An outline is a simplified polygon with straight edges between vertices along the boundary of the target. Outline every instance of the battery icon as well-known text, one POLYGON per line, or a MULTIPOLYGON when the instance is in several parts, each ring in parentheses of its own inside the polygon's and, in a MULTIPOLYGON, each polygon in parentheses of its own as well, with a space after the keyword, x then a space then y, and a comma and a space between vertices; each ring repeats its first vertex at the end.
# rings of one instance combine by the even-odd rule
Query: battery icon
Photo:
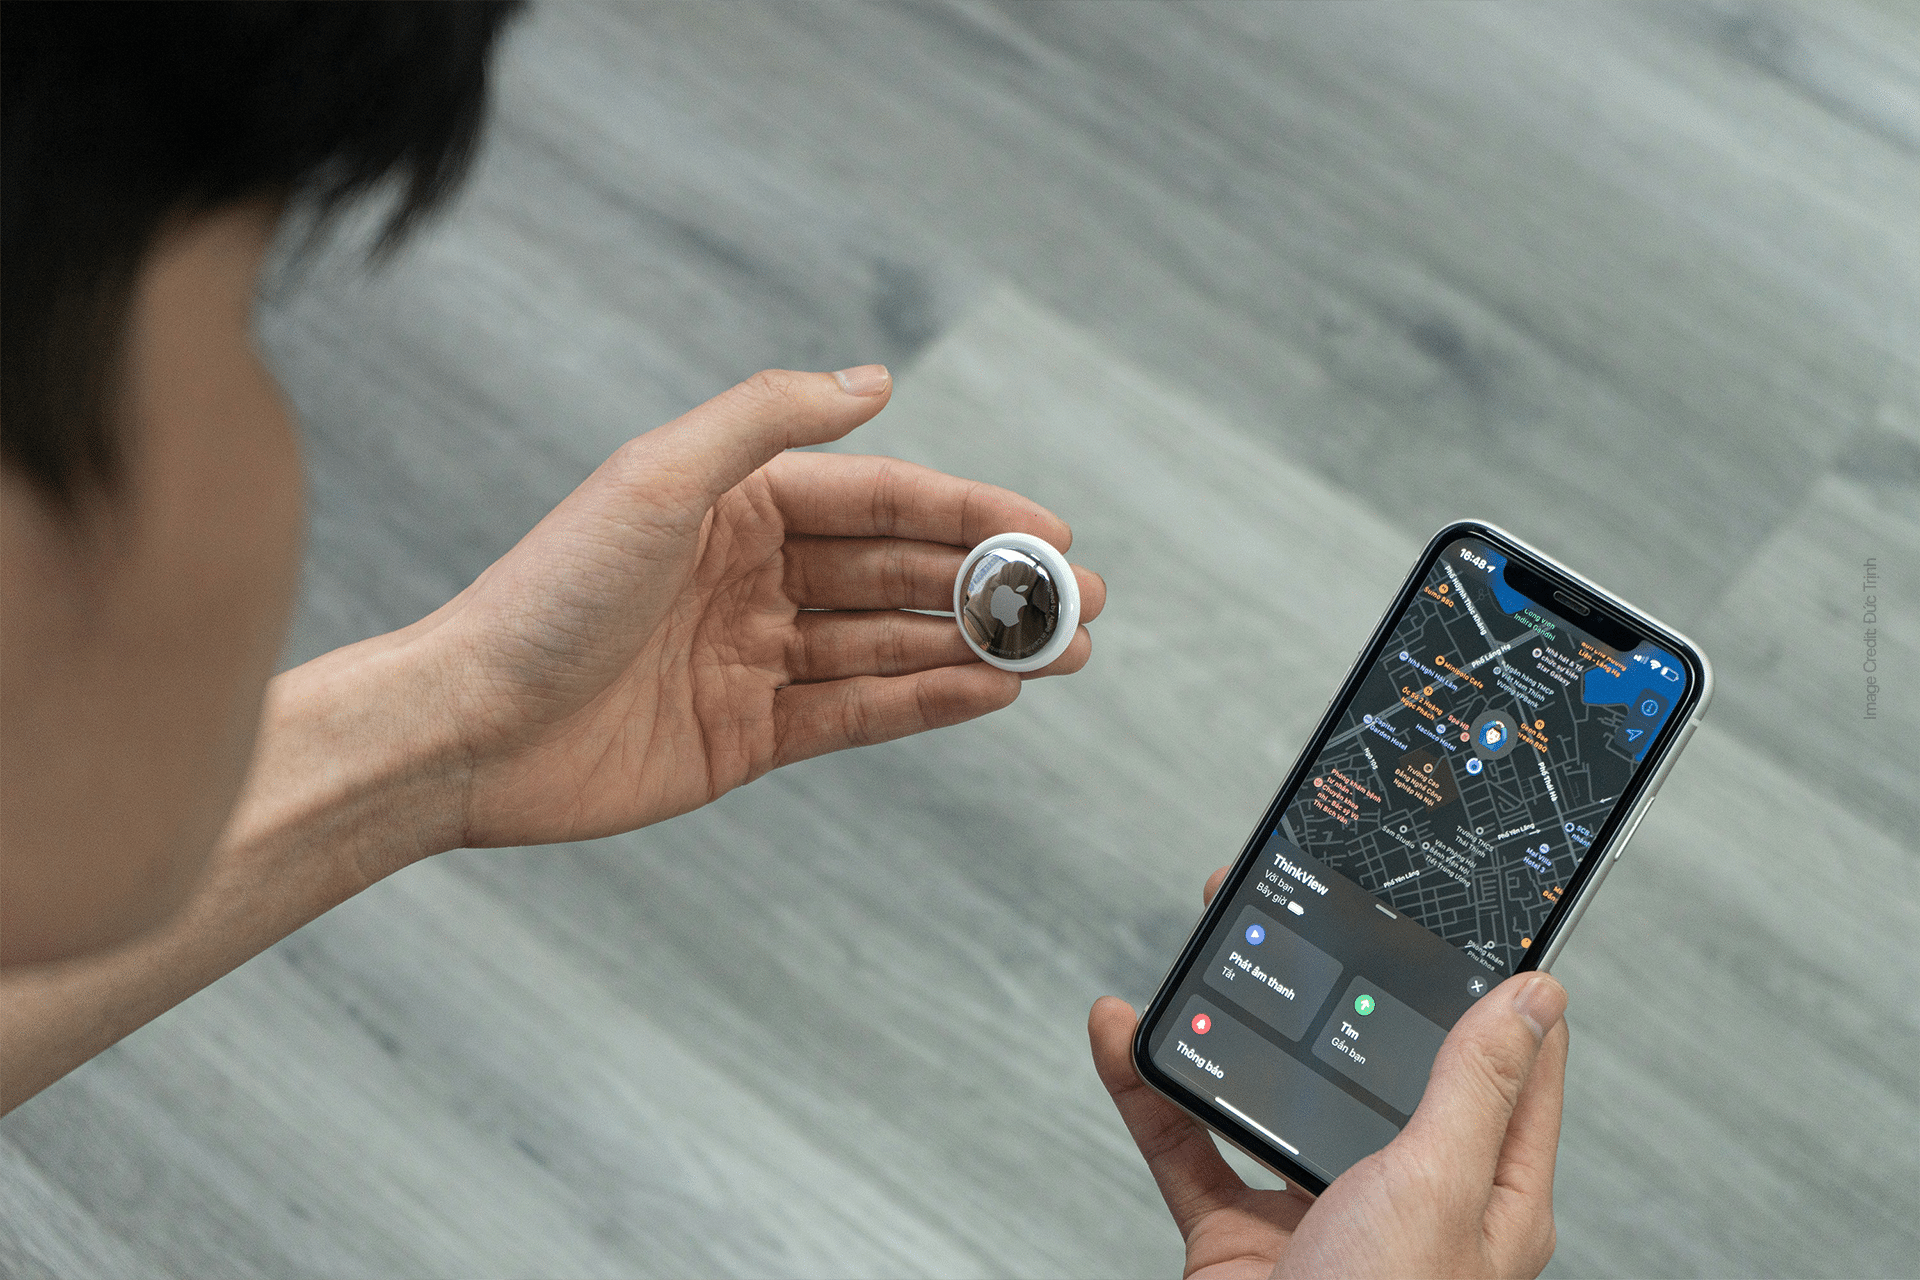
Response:
POLYGON ((1291 901, 1287 904, 1287 908, 1292 914, 1300 915, 1304 915, 1304 909, 1300 903, 1296 901, 1291 901))

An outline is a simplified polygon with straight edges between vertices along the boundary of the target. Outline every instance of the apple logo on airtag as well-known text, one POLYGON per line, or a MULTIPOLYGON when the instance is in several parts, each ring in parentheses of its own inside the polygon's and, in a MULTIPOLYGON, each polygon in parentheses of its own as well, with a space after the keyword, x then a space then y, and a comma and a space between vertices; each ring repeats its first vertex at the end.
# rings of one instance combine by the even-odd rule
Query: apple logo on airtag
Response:
POLYGON ((963 630, 988 655, 1009 660, 1023 660, 1042 650, 1054 637, 1059 616, 1055 576, 1036 557, 1017 547, 1000 547, 976 559, 962 584, 960 618, 963 630))
POLYGON ((990 612, 992 617, 1006 627, 1016 626, 1020 619, 1020 615, 1026 604, 1020 594, 1030 590, 1030 585, 1011 587, 1003 583, 995 588, 990 603, 990 612))

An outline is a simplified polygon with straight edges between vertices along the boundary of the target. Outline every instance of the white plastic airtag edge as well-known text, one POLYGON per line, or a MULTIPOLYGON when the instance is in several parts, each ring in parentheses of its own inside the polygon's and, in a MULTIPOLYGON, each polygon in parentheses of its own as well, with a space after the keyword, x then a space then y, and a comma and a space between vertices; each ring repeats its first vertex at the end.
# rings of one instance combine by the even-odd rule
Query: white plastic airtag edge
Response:
POLYGON ((968 647, 982 660, 995 667, 1017 673, 1038 670, 1059 658, 1077 633, 1080 616, 1080 596, 1076 578, 1067 559, 1050 544, 1035 536, 1019 533, 1004 533, 987 538, 969 552, 956 574, 953 592, 953 610, 955 623, 968 647), (964 604, 963 589, 967 576, 981 556, 996 549, 1018 550, 1030 556, 1044 567, 1053 580, 1058 601, 1058 615, 1055 633, 1041 649, 1025 659, 1007 659, 990 654, 980 647, 968 633, 960 615, 964 604))

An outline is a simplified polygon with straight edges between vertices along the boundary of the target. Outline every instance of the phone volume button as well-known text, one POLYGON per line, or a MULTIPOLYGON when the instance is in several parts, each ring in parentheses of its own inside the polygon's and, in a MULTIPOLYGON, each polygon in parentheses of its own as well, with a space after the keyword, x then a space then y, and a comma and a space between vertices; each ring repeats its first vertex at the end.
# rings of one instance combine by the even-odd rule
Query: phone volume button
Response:
POLYGON ((1646 795, 1646 803, 1650 804, 1662 788, 1679 756, 1690 740, 1698 726, 1697 721, 1687 725, 1666 756, 1652 782, 1646 795))
POLYGON ((1642 805, 1639 813, 1635 815, 1616 843, 1613 860, 1617 861, 1624 852, 1644 817, 1647 810, 1650 806, 1651 796, 1648 796, 1648 802, 1642 805))

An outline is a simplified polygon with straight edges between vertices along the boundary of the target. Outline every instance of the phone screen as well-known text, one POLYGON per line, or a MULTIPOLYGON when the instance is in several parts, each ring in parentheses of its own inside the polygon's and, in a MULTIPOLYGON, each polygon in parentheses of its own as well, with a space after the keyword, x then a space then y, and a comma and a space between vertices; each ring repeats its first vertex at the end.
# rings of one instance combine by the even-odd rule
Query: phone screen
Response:
POLYGON ((1557 607, 1555 580, 1515 562, 1483 538, 1462 536, 1439 547, 1289 792, 1279 797, 1248 871, 1228 883, 1231 897, 1147 1032, 1149 1062, 1328 1182, 1395 1136, 1417 1106, 1444 1034, 1477 998, 1529 961, 1560 905, 1599 861, 1588 856, 1676 708, 1688 706, 1694 675, 1678 657, 1618 619, 1557 607))

